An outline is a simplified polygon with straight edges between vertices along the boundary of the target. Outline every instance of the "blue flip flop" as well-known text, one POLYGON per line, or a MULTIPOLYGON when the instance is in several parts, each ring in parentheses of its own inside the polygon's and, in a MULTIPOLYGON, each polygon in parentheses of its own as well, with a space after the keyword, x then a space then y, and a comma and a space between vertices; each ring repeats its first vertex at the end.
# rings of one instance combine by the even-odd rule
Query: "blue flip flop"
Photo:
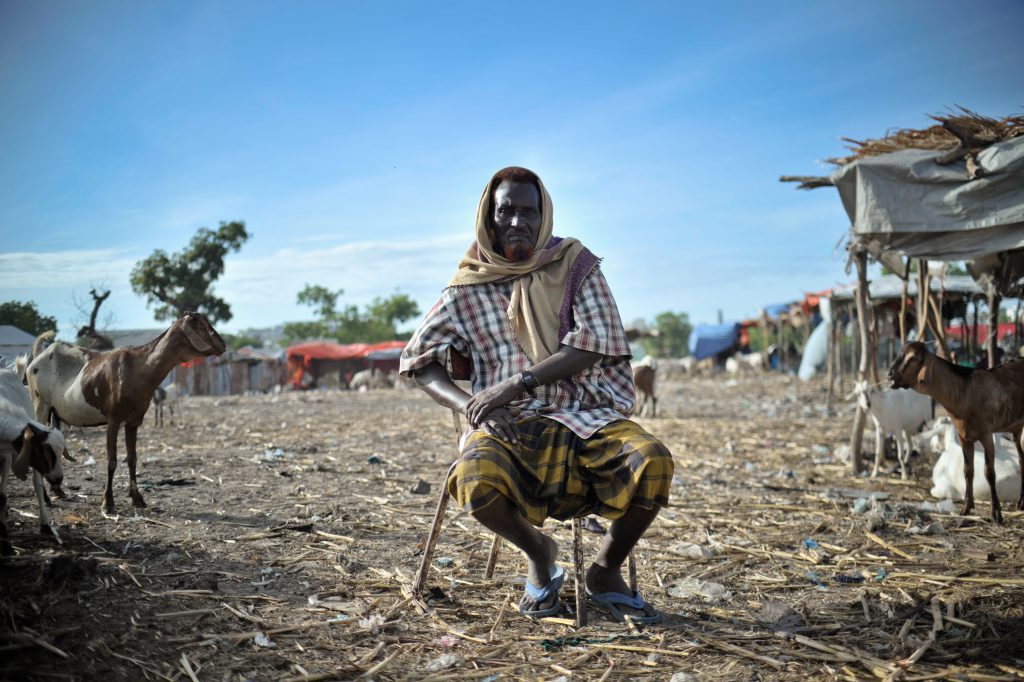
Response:
POLYGON ((646 615, 636 616, 630 614, 630 618, 634 623, 643 624, 653 624, 661 621, 662 615, 649 606, 639 592, 634 591, 632 596, 625 595, 617 592, 611 592, 594 594, 587 590, 587 597, 594 605, 606 611, 618 622, 625 622, 625 615, 617 606, 623 606, 644 611, 646 615), (647 613, 649 607, 652 613, 647 613))
POLYGON ((558 594, 564 582, 565 576, 564 570, 556 564, 551 568, 551 581, 541 589, 535 586, 527 580, 525 586, 526 595, 534 600, 535 604, 542 604, 554 596, 554 603, 549 608, 529 610, 520 606, 519 610, 521 614, 530 618, 540 618, 550 616, 558 613, 561 607, 558 594))

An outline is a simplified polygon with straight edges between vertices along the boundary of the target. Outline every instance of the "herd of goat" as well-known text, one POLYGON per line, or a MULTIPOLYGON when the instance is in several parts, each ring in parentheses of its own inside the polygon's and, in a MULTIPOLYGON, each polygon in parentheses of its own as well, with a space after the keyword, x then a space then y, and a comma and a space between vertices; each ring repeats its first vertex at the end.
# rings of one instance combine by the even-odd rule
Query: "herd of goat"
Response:
MULTIPOLYGON (((47 508, 52 505, 42 483, 45 477, 55 497, 64 497, 62 459, 74 460, 67 451, 60 426, 106 426, 107 477, 102 500, 102 512, 114 513, 113 479, 117 464, 117 436, 123 426, 129 478, 129 495, 134 507, 146 506, 136 482, 137 434, 152 401, 157 423, 162 424, 165 405, 172 416, 178 388, 161 389, 161 383, 174 367, 197 357, 220 355, 226 345, 203 314, 187 313, 146 345, 97 352, 59 341, 43 346, 54 337, 52 331, 37 338, 30 358, 14 370, 0 370, 0 554, 13 554, 7 527, 7 483, 11 474, 25 481, 30 471, 39 506, 40 532, 57 534, 47 508)), ((934 475, 944 472, 946 483, 937 483, 933 494, 964 499, 961 514, 969 514, 985 490, 974 486, 975 457, 980 458, 994 522, 1003 523, 999 500, 1017 495, 1017 509, 1024 509, 1024 451, 1021 440, 1024 423, 1024 358, 988 370, 956 366, 928 351, 923 342, 907 343, 889 368, 890 388, 858 385, 855 392, 862 408, 869 414, 877 432, 874 476, 879 473, 887 434, 894 434, 903 478, 915 434, 923 451, 941 456, 934 475), (951 417, 939 419, 925 434, 919 433, 932 414, 932 399, 942 405, 951 417), (1014 463, 1009 443, 995 436, 1009 432, 1018 457, 1014 463)), ((639 415, 657 416, 655 381, 659 372, 701 373, 705 367, 691 360, 659 360, 647 359, 633 364, 639 415)), ((725 370, 735 373, 760 369, 760 353, 730 358, 725 370)), ((376 378, 371 371, 366 377, 369 387, 376 378)))

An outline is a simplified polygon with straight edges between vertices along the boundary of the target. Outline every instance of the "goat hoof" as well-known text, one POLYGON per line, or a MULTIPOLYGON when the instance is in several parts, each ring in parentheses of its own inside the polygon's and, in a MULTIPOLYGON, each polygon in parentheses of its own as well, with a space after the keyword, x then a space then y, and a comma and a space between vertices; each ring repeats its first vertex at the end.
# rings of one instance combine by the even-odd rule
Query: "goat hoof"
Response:
POLYGON ((115 512, 115 505, 112 501, 108 500, 104 500, 101 507, 101 511, 105 514, 113 515, 115 512))
POLYGON ((51 486, 51 491, 54 497, 58 499, 67 499, 67 495, 60 486, 51 486))
POLYGON ((1024 495, 1022 495, 1018 502, 1015 508, 1019 511, 1024 511, 1024 495))
POLYGON ((134 507, 140 508, 144 508, 147 506, 141 494, 136 496, 132 496, 132 503, 134 507))

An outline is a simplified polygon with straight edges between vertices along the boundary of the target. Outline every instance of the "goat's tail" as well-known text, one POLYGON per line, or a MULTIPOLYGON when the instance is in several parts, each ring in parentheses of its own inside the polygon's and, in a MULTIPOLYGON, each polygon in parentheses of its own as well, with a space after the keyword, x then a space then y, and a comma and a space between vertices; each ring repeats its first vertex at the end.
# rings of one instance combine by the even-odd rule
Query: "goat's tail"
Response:
POLYGON ((38 357, 44 351, 43 344, 51 340, 55 337, 56 333, 54 330, 48 330, 39 335, 36 339, 33 345, 30 361, 38 357))

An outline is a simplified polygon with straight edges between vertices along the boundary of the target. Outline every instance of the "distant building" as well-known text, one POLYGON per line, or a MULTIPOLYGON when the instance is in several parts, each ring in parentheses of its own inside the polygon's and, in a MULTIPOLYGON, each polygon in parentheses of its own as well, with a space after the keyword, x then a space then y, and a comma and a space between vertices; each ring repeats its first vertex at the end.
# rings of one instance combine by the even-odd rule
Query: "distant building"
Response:
POLYGON ((0 325, 0 366, 7 367, 12 367, 18 354, 30 354, 35 338, 30 334, 12 325, 0 325))
POLYGON ((157 329, 129 330, 104 330, 99 333, 111 339, 115 348, 143 345, 154 339, 164 332, 166 328, 161 328, 157 329))
POLYGON ((262 342, 261 349, 276 349, 281 347, 281 341, 284 336, 283 325, 278 325, 274 327, 260 328, 251 328, 239 331, 238 336, 250 337, 258 339, 262 342))

